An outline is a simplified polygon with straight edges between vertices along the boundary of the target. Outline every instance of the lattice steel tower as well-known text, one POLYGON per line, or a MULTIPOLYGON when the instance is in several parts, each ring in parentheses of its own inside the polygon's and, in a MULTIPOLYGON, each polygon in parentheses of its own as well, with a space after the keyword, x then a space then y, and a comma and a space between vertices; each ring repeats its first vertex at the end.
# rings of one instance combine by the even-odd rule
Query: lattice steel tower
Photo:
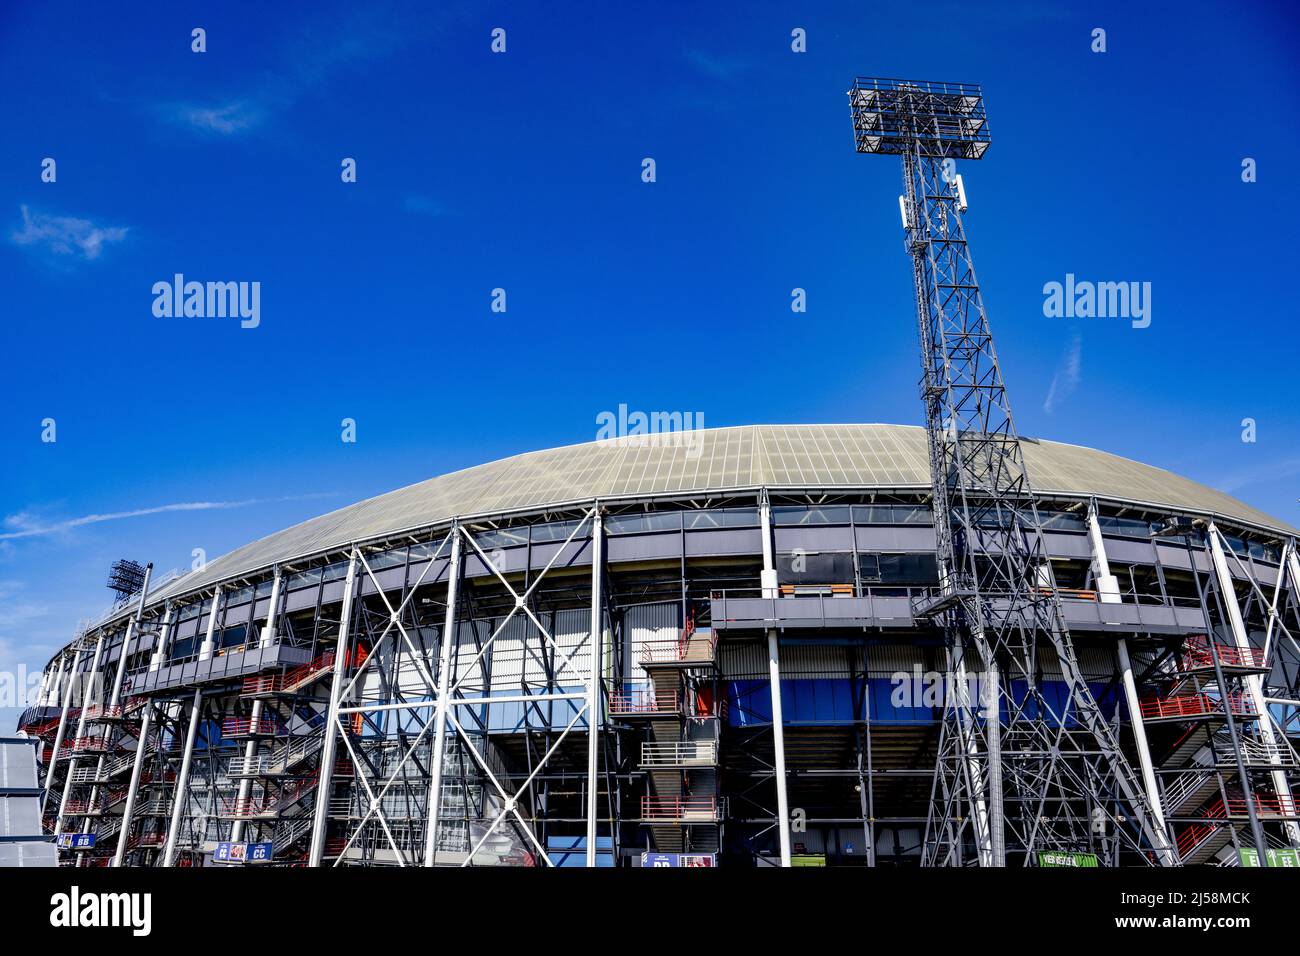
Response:
POLYGON ((912 258, 923 371, 920 389, 926 411, 940 586, 914 608, 919 618, 930 618, 945 636, 951 690, 946 696, 923 851, 925 865, 1035 865, 1040 851, 1091 852, 1111 866, 1135 853, 1155 864, 1174 865, 1177 860, 1111 725, 1106 720, 1080 671, 1044 545, 1038 513, 963 227, 965 192, 955 161, 981 159, 991 140, 979 85, 858 78, 849 94, 857 152, 901 155, 905 193, 899 198, 907 250, 912 258), (1058 667, 1065 694, 1042 679, 1058 667), (971 681, 968 660, 981 670, 971 681))

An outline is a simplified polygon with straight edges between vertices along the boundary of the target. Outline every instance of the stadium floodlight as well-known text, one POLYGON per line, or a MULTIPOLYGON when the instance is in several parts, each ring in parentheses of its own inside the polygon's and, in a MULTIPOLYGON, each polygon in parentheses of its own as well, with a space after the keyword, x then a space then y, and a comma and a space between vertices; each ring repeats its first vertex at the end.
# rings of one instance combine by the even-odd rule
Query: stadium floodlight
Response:
POLYGON ((981 159, 990 144, 990 138, 982 91, 976 83, 923 82, 858 77, 849 93, 856 147, 860 153, 901 155, 916 152, 923 156, 959 159, 981 159))
POLYGON ((857 152, 901 156, 904 186, 899 206, 914 278, 940 586, 914 604, 913 613, 943 631, 955 699, 944 710, 922 858, 928 865, 963 865, 968 839, 983 866, 1006 866, 1009 852, 1027 862, 1044 853, 1095 853, 1109 833, 1133 850, 1168 866, 1175 862, 1152 783, 1145 787, 1130 765, 1083 675, 1064 614, 1026 465, 963 224, 965 192, 954 161, 982 158, 990 143, 983 93, 978 85, 858 77, 848 92, 857 152), (1054 658, 1069 693, 1063 702, 1047 692, 1039 661, 1054 658), (974 668, 979 668, 980 700, 966 686, 974 668))
POLYGON ((124 599, 140 592, 145 582, 146 571, 145 567, 137 562, 127 559, 119 559, 111 565, 107 587, 118 595, 120 599, 124 599))

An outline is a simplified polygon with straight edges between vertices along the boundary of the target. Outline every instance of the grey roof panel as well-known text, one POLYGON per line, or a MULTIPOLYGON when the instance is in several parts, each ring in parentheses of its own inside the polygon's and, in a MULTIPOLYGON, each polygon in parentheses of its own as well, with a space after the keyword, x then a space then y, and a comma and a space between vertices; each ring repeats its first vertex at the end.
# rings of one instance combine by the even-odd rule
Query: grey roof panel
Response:
MULTIPOLYGON (((719 492, 758 488, 924 488, 929 486, 927 441, 922 427, 875 424, 741 426, 655 436, 636 436, 532 452, 437 477, 323 515, 245 546, 209 563, 204 569, 164 585, 152 598, 191 591, 230 577, 363 540, 438 523, 454 517, 483 516, 521 510, 538 510, 595 499, 719 492)), ((1217 514, 1292 534, 1296 529, 1228 495, 1161 469, 1085 447, 1044 441, 1024 443, 1032 485, 1040 492, 1100 497, 1217 514)))

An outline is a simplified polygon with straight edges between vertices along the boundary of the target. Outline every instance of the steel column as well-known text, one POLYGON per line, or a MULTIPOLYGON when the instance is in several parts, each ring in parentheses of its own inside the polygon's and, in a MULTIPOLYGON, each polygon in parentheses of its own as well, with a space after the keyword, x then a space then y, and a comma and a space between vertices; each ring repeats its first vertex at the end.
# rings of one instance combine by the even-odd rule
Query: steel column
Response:
MULTIPOLYGON (((1121 678, 1139 760, 1139 767, 1155 824, 1163 832, 1168 832, 1160 793, 1156 778, 1126 638, 1120 637, 1117 643, 1117 656, 1121 671, 1121 678)), ((1111 572, 1100 526, 1096 501, 1090 498, 1087 514, 1087 523, 1094 575, 1101 603, 1122 604, 1117 579, 1111 572)), ((1173 846, 1167 843, 1158 849, 1167 866, 1178 865, 1173 846)))
POLYGON ((198 661, 204 661, 210 659, 214 649, 215 629, 222 596, 222 589, 219 584, 214 590, 205 636, 198 655, 198 661))
MULTIPOLYGON (((258 646, 263 649, 273 644, 277 623, 278 602, 282 578, 282 571, 277 567, 274 573, 267 614, 267 621, 262 630, 258 646)), ((240 782, 237 798, 237 806, 246 806, 251 792, 252 778, 245 775, 240 782)), ((257 752, 258 744, 256 737, 250 736, 244 751, 245 766, 250 766, 257 752)), ((251 726, 258 727, 264 707, 262 699, 258 698, 253 701, 250 716, 251 726)), ((232 842, 240 842, 245 828, 245 821, 240 819, 233 822, 231 838, 232 842)))
POLYGON ((599 729, 601 724, 603 627, 602 606, 603 519, 598 504, 593 512, 591 539, 592 544, 591 653, 591 662, 587 701, 588 756, 587 775, 587 820, 586 867, 597 866, 597 836, 599 729))
MULTIPOLYGON (((100 629, 96 643, 96 647, 86 679, 87 686, 83 696, 74 741, 83 737, 86 723, 86 705, 98 680, 98 672, 105 638, 104 631, 100 629)), ((62 832, 63 819, 77 762, 76 758, 72 757, 68 761, 59 812, 54 831, 56 839, 62 832)))
MULTIPOLYGON (((144 758, 146 754, 154 704, 150 702, 145 706, 138 737, 118 841, 111 866, 118 867, 123 865, 129 839, 134 810, 137 800, 144 758)), ((158 670, 166 653, 171 622, 172 608, 169 603, 165 608, 149 667, 150 671, 158 670)))
MULTIPOLYGON (((1224 551, 1221 536, 1216 525, 1211 521, 1207 533, 1210 543, 1212 560, 1222 601, 1225 608, 1236 647, 1247 654, 1252 651, 1224 551)), ((1243 683, 1259 716, 1257 727, 1262 741, 1271 754, 1276 754, 1279 743, 1276 737, 1263 690, 1261 675, 1252 674, 1243 677, 1243 683)), ((1279 767, 1271 771, 1271 778, 1285 816, 1293 816, 1296 810, 1286 772, 1279 767)), ((1284 824, 1290 844, 1300 847, 1300 827, 1291 819, 1284 824)), ((1226 700, 1227 690, 1221 683, 1219 691, 1225 695, 1225 712, 1229 722, 1233 720, 1230 703, 1226 700)), ((1266 847, 1260 843, 1260 866, 1267 866, 1266 847)), ((1259 833, 1253 805, 1250 808, 1253 828, 1259 833)), ((1246 772, 1241 753, 1237 756, 1243 778, 1246 772)), ((1246 794, 1249 799, 1254 788, 1245 787, 1246 794)), ((1218 653, 1214 653, 1217 668, 1218 653)))
MULTIPOLYGON (((774 754, 774 773, 777 803, 777 822, 781 867, 789 867, 791 852, 790 825, 784 743, 783 713, 782 709, 778 631, 770 628, 767 632, 768 658, 774 754)), ((761 579, 763 597, 776 599, 780 594, 774 560, 774 541, 772 532, 769 495, 765 488, 760 492, 759 507, 764 564, 761 579)))
POLYGON ((40 798, 40 812, 45 813, 45 804, 49 804, 49 790, 55 782, 55 767, 59 766, 59 753, 64 747, 64 732, 68 726, 68 709, 72 706, 74 689, 77 685, 78 667, 81 667, 82 647, 82 635, 77 638, 77 648, 73 653, 73 665, 68 672, 68 687, 62 688, 64 692, 64 708, 59 715, 59 730, 55 731, 55 752, 49 754, 49 768, 45 773, 45 791, 40 798))
POLYGON ((447 717, 450 706, 452 659, 453 648, 456 644, 458 587, 459 581, 463 531, 458 524, 453 524, 449 532, 452 537, 452 547, 448 567, 447 596, 439 659, 437 695, 430 763, 431 770, 424 866, 434 866, 436 862, 437 842, 441 802, 442 770, 445 746, 447 717))
POLYGON ((315 868, 320 866, 323 857, 329 800, 329 793, 338 736, 341 731, 338 725, 338 711, 347 665, 349 633, 356 582, 358 555, 355 548, 350 555, 343 593, 339 634, 334 657, 330 698, 319 764, 319 779, 313 812, 313 825, 309 854, 309 866, 315 868))
POLYGON ((195 688, 189 723, 187 729, 181 767, 177 778, 167 840, 165 846, 162 863, 162 867, 173 867, 175 859, 177 842, 182 818, 187 801, 188 781, 197 731, 201 716, 202 700, 202 688, 195 688))

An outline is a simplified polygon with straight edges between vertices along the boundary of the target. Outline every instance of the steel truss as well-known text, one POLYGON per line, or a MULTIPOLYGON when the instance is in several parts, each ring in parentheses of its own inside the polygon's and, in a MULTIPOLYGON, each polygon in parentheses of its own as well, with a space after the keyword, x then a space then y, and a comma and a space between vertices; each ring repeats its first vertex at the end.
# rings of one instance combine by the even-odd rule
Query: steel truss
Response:
POLYGON ((1142 787, 1081 674, 1045 549, 1038 512, 962 223, 963 187, 954 173, 956 158, 980 159, 989 141, 979 86, 859 79, 849 93, 858 151, 901 155, 905 190, 900 203, 913 273, 923 370, 921 393, 926 413, 940 581, 936 594, 915 609, 945 632, 952 689, 945 707, 923 853, 926 865, 1031 865, 1040 851, 1092 851, 1113 865, 1126 850, 1166 865, 1176 862, 1166 836, 1155 822, 1142 787), (1069 694, 1063 707, 1044 695, 1040 668, 1048 660, 1058 665, 1069 694), (973 676, 977 681, 979 700, 970 691, 973 676))
POLYGON ((612 806, 600 816, 601 717, 604 708, 602 651, 606 640, 601 506, 597 503, 586 511, 543 569, 518 589, 465 525, 454 523, 415 581, 405 583, 395 607, 361 549, 352 550, 329 711, 325 761, 330 760, 336 739, 342 742, 355 769, 356 791, 339 799, 325 789, 318 795, 310 865, 357 863, 434 866, 449 861, 467 867, 491 858, 486 848, 504 843, 527 851, 523 860, 549 866, 551 857, 536 832, 539 781, 579 725, 587 732, 584 812, 586 865, 595 866, 599 824, 614 819, 612 806), (563 648, 534 606, 539 586, 576 542, 592 549, 591 620, 585 641, 570 649, 563 648), (513 704, 560 713, 545 723, 562 727, 520 780, 489 738, 488 708, 513 704), (525 620, 521 652, 525 660, 548 661, 545 691, 522 685, 518 694, 495 693, 486 678, 491 658, 512 620, 525 620), (467 558, 479 560, 514 604, 484 641, 471 616, 462 614, 462 569, 467 558), (421 613, 415 598, 437 582, 446 587, 441 626, 421 613), (356 580, 364 574, 382 606, 377 616, 355 607, 356 580), (371 636, 365 657, 350 653, 352 626, 371 636), (580 651, 591 659, 585 671, 574 662, 580 651), (335 839, 326 843, 327 824, 334 826, 335 839), (383 626, 367 626, 376 616, 383 626))

